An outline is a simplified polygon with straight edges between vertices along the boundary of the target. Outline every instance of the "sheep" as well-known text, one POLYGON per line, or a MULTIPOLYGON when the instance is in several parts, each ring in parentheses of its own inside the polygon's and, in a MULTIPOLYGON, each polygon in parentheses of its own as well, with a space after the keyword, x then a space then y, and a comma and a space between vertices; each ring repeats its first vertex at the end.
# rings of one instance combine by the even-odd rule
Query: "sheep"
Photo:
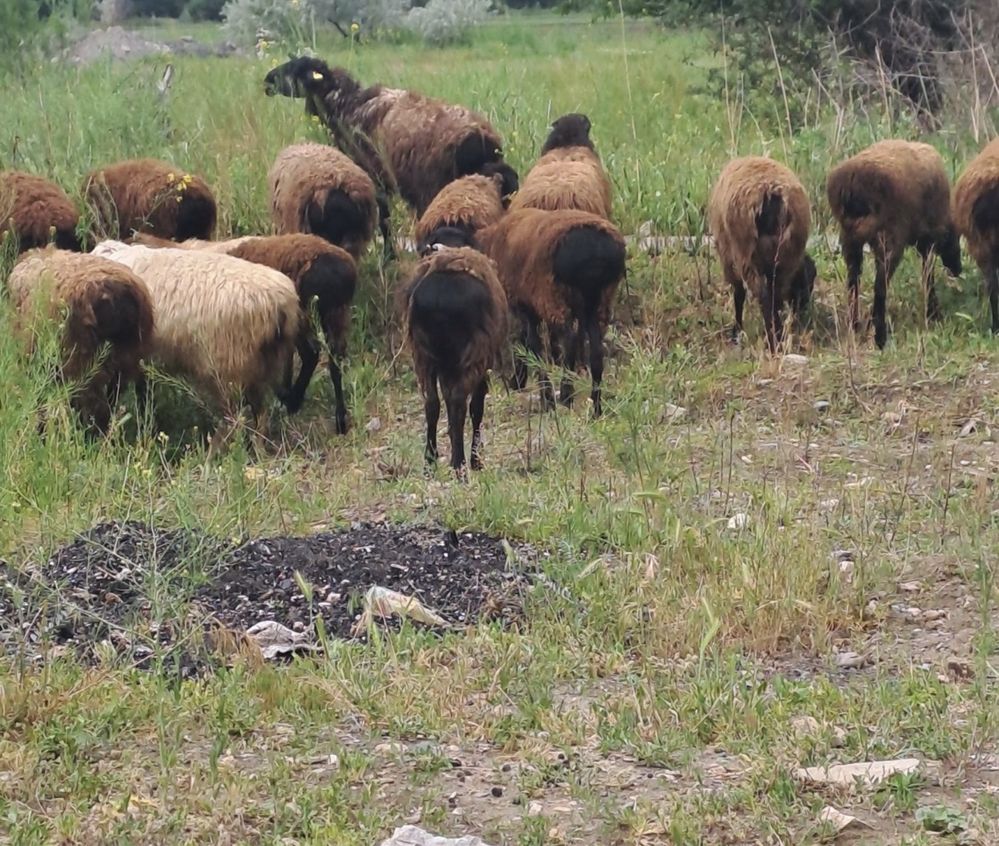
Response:
POLYGON ((165 371, 187 377, 208 401, 225 409, 229 391, 236 388, 250 408, 256 424, 260 422, 268 388, 279 383, 298 337, 301 311, 293 283, 282 273, 232 256, 177 248, 153 249, 143 245, 104 240, 92 252, 129 267, 146 282, 155 310, 157 327, 151 355, 165 371))
POLYGON ((387 251, 391 249, 387 204, 380 213, 374 184, 368 174, 343 153, 327 145, 311 143, 302 143, 287 147, 278 154, 268 175, 273 223, 278 234, 313 233, 346 250, 355 260, 359 259, 372 238, 376 216, 380 217, 379 223, 387 251))
POLYGON ((336 432, 341 435, 347 432, 347 413, 342 384, 341 360, 345 356, 350 319, 350 308, 356 288, 357 270, 354 260, 346 251, 314 235, 293 234, 272 236, 250 236, 218 242, 195 240, 176 243, 144 235, 137 236, 133 242, 156 248, 173 247, 223 253, 257 264, 265 265, 288 276, 296 286, 303 314, 296 346, 302 363, 298 378, 293 383, 291 367, 286 371, 280 398, 290 414, 296 413, 302 406, 307 388, 319 360, 319 352, 309 311, 314 300, 329 352, 329 372, 334 392, 336 432))
POLYGON ((122 389, 141 377, 142 361, 149 353, 154 335, 154 313, 150 294, 144 282, 127 268, 100 257, 50 248, 27 252, 13 268, 7 283, 16 315, 15 328, 25 335, 29 348, 33 345, 29 322, 39 311, 52 318, 65 314, 60 338, 61 352, 60 378, 72 381, 86 380, 73 394, 72 405, 85 424, 102 433, 108 432, 113 407, 122 389), (109 347, 107 354, 101 355, 104 343, 109 347))
POLYGON ((591 124, 586 115, 574 113, 559 117, 552 125, 551 131, 542 148, 542 155, 526 177, 520 189, 511 202, 511 208, 536 208, 549 210, 574 209, 585 211, 610 219, 612 203, 612 190, 610 181, 595 150, 589 135, 591 124))
POLYGON ((456 178, 481 171, 487 164, 503 162, 501 137, 484 117, 468 109, 430 98, 415 92, 376 85, 364 88, 343 68, 331 68, 319 58, 298 57, 270 71, 265 78, 265 94, 306 98, 306 112, 322 119, 338 145, 371 174, 376 183, 388 193, 396 189, 419 217, 443 187, 456 178))
POLYGON ((488 176, 474 174, 457 179, 450 183, 439 192, 418 221, 414 234, 418 250, 422 252, 428 246, 427 239, 434 232, 444 227, 462 228, 470 237, 481 229, 498 221, 504 213, 503 176, 499 174, 488 176))
POLYGON ((991 315, 991 330, 993 334, 999 333, 999 138, 989 143, 967 167, 955 186, 953 201, 953 217, 958 230, 965 236, 969 251, 979 266, 987 284, 991 315))
POLYGON ((800 319, 809 302, 815 277, 815 266, 805 249, 812 219, 807 194, 797 177, 784 165, 765 157, 750 156, 731 160, 722 171, 710 194, 707 217, 726 280, 733 290, 735 314, 732 338, 737 341, 743 328, 743 311, 747 286, 761 306, 769 349, 775 354, 782 340, 781 307, 789 302, 800 319))
POLYGON ((165 162, 152 159, 138 159, 118 162, 92 172, 84 180, 83 193, 94 213, 99 234, 111 238, 128 237, 133 232, 147 232, 166 239, 210 238, 215 228, 217 216, 216 201, 207 184, 199 177, 185 172, 165 162))
POLYGON ((451 466, 460 476, 465 466, 464 435, 466 412, 470 412, 472 422, 471 469, 481 470, 481 425, 488 386, 488 371, 499 354, 506 335, 507 300, 492 261, 476 250, 468 247, 437 247, 427 249, 411 278, 401 287, 398 295, 419 385, 425 401, 426 435, 425 457, 428 465, 437 461, 437 425, 440 413, 439 385, 446 405, 451 453, 451 466))
POLYGON ((956 276, 962 272, 959 239, 951 218, 949 183, 940 154, 930 145, 899 140, 886 140, 874 144, 834 168, 828 175, 826 188, 830 206, 841 227, 841 245, 848 272, 850 320, 855 332, 859 330, 859 287, 865 243, 870 245, 876 262, 875 292, 872 312, 876 344, 880 350, 887 342, 886 310, 887 288, 907 245, 915 245, 922 258, 923 272, 927 287, 926 319, 937 320, 940 316, 932 270, 933 254, 938 253, 947 269, 956 276))
MULTIPOLYGON (((541 358, 540 322, 546 323, 554 358, 570 372, 575 371, 576 357, 586 339, 589 344, 589 368, 592 381, 591 396, 595 418, 602 414, 601 389, 604 361, 604 336, 617 287, 625 274, 625 242, 619 231, 603 217, 576 210, 546 211, 528 208, 509 211, 499 222, 481 231, 476 238, 496 264, 511 308, 522 320, 522 340, 529 353, 541 358)), ((553 389, 544 370, 540 372, 543 405, 548 409, 554 405, 553 389)), ((572 386, 566 375, 560 387, 560 401, 567 406, 573 402, 572 386)), ((519 388, 526 384, 526 364, 518 361, 513 383, 519 388)))
POLYGON ((42 177, 14 170, 0 171, 0 243, 7 232, 16 238, 19 252, 47 245, 51 239, 60 249, 80 251, 80 244, 76 234, 79 218, 79 213, 70 199, 59 186, 42 177))

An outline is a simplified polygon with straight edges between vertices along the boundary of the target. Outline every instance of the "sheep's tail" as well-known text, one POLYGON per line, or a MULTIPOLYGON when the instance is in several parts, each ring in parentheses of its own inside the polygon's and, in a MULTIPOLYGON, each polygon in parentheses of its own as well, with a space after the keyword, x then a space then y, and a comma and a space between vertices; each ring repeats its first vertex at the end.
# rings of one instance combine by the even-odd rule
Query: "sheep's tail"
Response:
POLYGON ((756 217, 756 228, 760 242, 772 244, 772 249, 762 250, 770 265, 767 269, 769 277, 773 275, 794 229, 791 210, 780 189, 770 189, 765 194, 756 217))
POLYGON ((979 195, 973 204, 971 212, 972 223, 978 232, 991 232, 999 228, 999 184, 993 184, 979 195))

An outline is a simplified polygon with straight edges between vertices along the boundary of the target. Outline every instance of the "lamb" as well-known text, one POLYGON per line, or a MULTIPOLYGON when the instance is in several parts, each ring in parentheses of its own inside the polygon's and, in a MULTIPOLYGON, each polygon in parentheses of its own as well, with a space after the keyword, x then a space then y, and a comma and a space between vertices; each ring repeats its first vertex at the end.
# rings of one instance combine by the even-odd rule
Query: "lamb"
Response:
POLYGON ((72 395, 72 405, 85 424, 102 433, 108 432, 113 408, 122 389, 141 377, 142 361, 149 353, 154 335, 154 313, 150 294, 144 282, 128 269, 105 258, 50 248, 27 252, 12 270, 7 284, 16 314, 15 329, 24 336, 29 348, 33 345, 31 319, 42 314, 49 318, 64 317, 60 340, 61 350, 60 379, 82 383, 72 395), (105 343, 109 347, 106 355, 101 354, 105 343))
POLYGON ((95 216, 98 233, 104 237, 121 238, 130 236, 133 231, 150 233, 166 239, 210 238, 215 228, 217 216, 216 201, 209 187, 200 177, 187 173, 165 162, 151 159, 121 161, 91 172, 84 181, 83 193, 95 216))
POLYGON ((425 400, 426 432, 425 458, 429 465, 437 460, 437 425, 440 413, 439 385, 446 404, 451 452, 451 466, 460 476, 465 466, 464 433, 466 413, 470 411, 472 423, 471 468, 481 470, 481 427, 488 384, 488 371, 499 354, 506 335, 507 300, 492 261, 475 249, 439 247, 427 250, 411 278, 400 290, 399 297, 418 381, 425 400))
POLYGON ((300 326, 300 306, 293 283, 283 273, 230 256, 187 249, 153 249, 144 245, 105 241, 96 246, 93 253, 127 266, 146 282, 155 310, 157 327, 151 355, 165 371, 188 378, 208 401, 225 410, 231 391, 237 390, 249 407, 256 423, 260 423, 268 388, 279 383, 291 356, 300 326))
MULTIPOLYGON (((575 371, 576 357, 586 339, 589 344, 589 368, 592 381, 591 395, 594 417, 602 414, 601 390, 604 362, 604 336, 617 287, 625 274, 625 242, 619 231, 603 217, 576 210, 546 211, 528 208, 509 211, 499 222, 479 232, 478 239, 495 262, 512 311, 522 320, 522 338, 525 348, 536 357, 541 358, 540 323, 546 323, 555 361, 563 364, 568 372, 575 371)), ((553 389, 544 370, 539 373, 544 407, 554 406, 553 389)), ((570 406, 574 395, 567 376, 560 386, 560 402, 570 406)), ((526 364, 519 361, 513 383, 522 388, 526 381, 526 364)))
POLYGON ((288 276, 296 286, 302 313, 300 329, 296 344, 301 362, 299 377, 293 381, 291 367, 286 371, 280 398, 289 413, 296 413, 303 404, 306 391, 319 360, 319 351, 309 311, 314 301, 329 353, 329 371, 335 399, 335 424, 338 435, 347 432, 347 411, 343 392, 341 362, 346 353, 351 306, 356 288, 357 270, 354 260, 346 251, 314 235, 292 234, 272 236, 252 236, 217 242, 194 240, 176 243, 140 234, 134 242, 157 248, 172 247, 222 253, 271 268, 288 276))
POLYGON ((865 243, 870 245, 876 262, 875 292, 872 313, 877 347, 882 349, 887 341, 886 310, 887 288, 907 245, 915 245, 921 256, 927 288, 926 317, 932 321, 940 318, 932 270, 933 253, 938 253, 947 269, 955 276, 962 272, 959 239, 951 218, 949 183, 940 154, 930 145, 899 140, 887 140, 876 143, 834 168, 827 177, 827 195, 834 215, 840 223, 842 249, 848 272, 850 319, 855 331, 859 329, 859 287, 865 243))
POLYGON ((287 147, 278 154, 268 176, 271 199, 272 217, 277 234, 312 233, 344 249, 357 261, 372 239, 376 216, 380 217, 380 226, 387 251, 391 248, 387 204, 383 204, 380 213, 374 184, 368 174, 343 153, 327 145, 311 143, 302 143, 287 147))
POLYGON ((8 231, 17 239, 17 250, 21 252, 46 245, 52 240, 60 249, 80 251, 80 244, 76 234, 80 214, 70 199, 58 185, 39 176, 19 171, 6 170, 0 172, 0 244, 8 231))
POLYGON ((528 174, 518 192, 511 201, 511 208, 536 208, 549 210, 574 209, 586 211, 610 220, 612 201, 612 190, 610 181, 595 150, 589 135, 591 124, 586 115, 573 113, 558 118, 552 125, 551 131, 542 148, 542 155, 528 174))
POLYGON ((324 61, 310 57, 298 57, 270 71, 265 78, 265 93, 306 99, 306 113, 319 117, 330 131, 337 145, 368 171, 378 186, 388 193, 398 188, 399 194, 420 216, 443 187, 456 178, 481 171, 487 164, 503 162, 501 137, 484 117, 468 109, 430 98, 415 92, 376 85, 364 89, 344 68, 330 68, 324 61))
POLYGON ((458 179, 445 186, 434 199, 420 218, 415 229, 415 238, 418 250, 423 252, 432 233, 445 227, 463 229, 471 239, 480 230, 498 221, 504 213, 503 176, 499 174, 488 176, 473 174, 458 179))
POLYGON ((731 160, 722 171, 710 195, 707 215, 724 275, 734 293, 735 321, 732 331, 733 341, 737 340, 743 328, 743 311, 747 286, 761 306, 770 350, 776 352, 783 338, 781 311, 783 304, 790 303, 797 317, 801 317, 810 299, 815 277, 815 265, 805 251, 811 220, 807 194, 797 177, 785 166, 768 158, 752 156, 731 160))
POLYGON ((965 236, 969 251, 979 266, 987 284, 991 315, 991 332, 999 335, 999 138, 989 143, 967 167, 955 186, 953 201, 953 217, 958 230, 965 236))

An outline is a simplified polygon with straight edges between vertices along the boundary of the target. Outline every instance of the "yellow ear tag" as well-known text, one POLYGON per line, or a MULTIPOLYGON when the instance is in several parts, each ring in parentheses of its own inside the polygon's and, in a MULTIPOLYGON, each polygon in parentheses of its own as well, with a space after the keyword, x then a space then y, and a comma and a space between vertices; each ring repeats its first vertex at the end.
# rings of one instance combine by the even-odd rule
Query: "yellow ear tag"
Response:
POLYGON ((312 78, 315 80, 319 80, 323 79, 323 75, 321 73, 317 72, 313 71, 315 72, 312 72, 312 78))

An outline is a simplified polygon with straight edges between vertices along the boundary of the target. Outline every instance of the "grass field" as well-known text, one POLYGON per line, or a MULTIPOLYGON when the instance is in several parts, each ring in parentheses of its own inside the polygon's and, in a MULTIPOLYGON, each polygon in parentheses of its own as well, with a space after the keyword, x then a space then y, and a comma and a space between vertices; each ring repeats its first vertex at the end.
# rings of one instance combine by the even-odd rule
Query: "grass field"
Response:
MULTIPOLYGON (((747 308, 748 342, 737 350, 724 341, 732 309, 713 256, 704 250, 669 250, 655 259, 634 250, 611 338, 605 418, 592 422, 585 404, 541 417, 534 395, 508 393, 496 379, 486 410, 486 470, 461 485, 442 467, 428 479, 422 465, 422 406, 388 306, 397 270, 380 271, 373 254, 364 263, 346 379, 354 427, 345 438, 332 435, 328 383, 317 377, 302 416, 273 415, 274 448, 252 459, 238 446, 214 461, 177 427, 136 439, 127 420, 106 443, 89 443, 73 426, 43 365, 22 362, 6 302, 0 305, 0 559, 27 569, 97 522, 128 519, 240 538, 305 533, 365 520, 435 523, 527 542, 550 553, 518 626, 486 624, 440 637, 412 626, 279 667, 243 660, 202 680, 180 682, 169 672, 138 670, 109 654, 95 665, 55 651, 42 663, 22 660, 15 640, 0 663, 0 840, 12 843, 376 843, 406 820, 445 834, 479 833, 489 844, 807 844, 833 839, 819 815, 826 804, 857 815, 872 827, 845 831, 837 843, 999 843, 999 681, 997 645, 999 354, 989 333, 976 267, 942 285, 943 324, 926 329, 917 264, 907 258, 888 295, 894 338, 884 353, 844 331, 845 283, 840 257, 822 244, 815 252, 820 274, 810 323, 794 342, 805 364, 771 360, 764 354, 758 308, 747 308), (908 757, 928 762, 920 771, 855 791, 810 785, 794 776, 798 767, 908 757), (35 427, 40 402, 50 409, 45 439, 35 427)), ((470 48, 330 42, 322 52, 369 80, 404 85, 482 109, 505 135, 508 158, 526 172, 553 116, 585 110, 615 186, 615 215, 629 234, 648 220, 659 235, 701 235, 708 185, 731 153, 768 152, 797 168, 812 195, 817 230, 831 231, 822 189, 829 164, 882 136, 916 136, 913 126, 871 107, 842 113, 830 102, 808 103, 792 135, 781 99, 733 94, 728 103, 700 91, 707 68, 717 64, 700 33, 661 33, 649 24, 546 19, 502 21, 481 30, 470 48)), ((207 177, 221 202, 221 235, 267 231, 265 172, 282 145, 320 134, 292 101, 262 96, 262 77, 280 55, 271 58, 177 59, 175 84, 165 100, 155 93, 163 62, 94 65, 79 71, 50 63, 3 82, 0 163, 50 175, 75 194, 86 170, 121 157, 163 157, 207 177)), ((958 121, 932 136, 954 174, 978 145, 958 121)), ((184 621, 185 597, 156 594, 158 620, 184 621)))

